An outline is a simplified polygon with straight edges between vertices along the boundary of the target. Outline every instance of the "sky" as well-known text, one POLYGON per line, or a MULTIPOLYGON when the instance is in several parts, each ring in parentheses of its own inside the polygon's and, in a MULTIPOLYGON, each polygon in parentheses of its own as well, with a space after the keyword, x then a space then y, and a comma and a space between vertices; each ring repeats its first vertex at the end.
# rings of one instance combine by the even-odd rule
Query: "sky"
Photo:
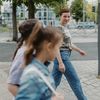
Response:
POLYGON ((85 1, 92 2, 96 2, 98 0, 87 0, 85 1))
MULTIPOLYGON (((89 2, 94 2, 98 0, 85 0, 89 2)), ((68 0, 71 1, 75 1, 73 0, 68 0)))

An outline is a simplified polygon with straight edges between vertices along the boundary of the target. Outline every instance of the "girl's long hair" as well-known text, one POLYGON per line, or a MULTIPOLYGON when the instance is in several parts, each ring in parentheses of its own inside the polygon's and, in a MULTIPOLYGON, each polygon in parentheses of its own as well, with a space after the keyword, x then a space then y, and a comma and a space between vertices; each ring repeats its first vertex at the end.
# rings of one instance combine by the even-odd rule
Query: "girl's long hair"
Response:
POLYGON ((28 44, 27 49, 25 53, 25 65, 27 65, 32 61, 33 53, 35 50, 35 55, 39 53, 40 52, 41 52, 43 44, 44 41, 51 42, 53 47, 54 46, 55 46, 62 37, 62 33, 57 29, 50 26, 49 27, 43 28, 44 27, 38 28, 40 27, 35 27, 33 30, 33 33, 36 32, 34 33, 38 33, 34 36, 34 34, 32 34, 31 34, 29 39, 28 40, 28 44))
POLYGON ((40 33, 41 33, 41 29, 43 28, 41 23, 39 22, 37 23, 36 24, 33 29, 32 32, 29 37, 27 43, 27 48, 24 55, 25 55, 25 65, 27 65, 30 61, 31 63, 32 56, 35 49, 33 44, 37 37, 37 34, 40 33))
POLYGON ((18 40, 17 47, 14 53, 13 58, 14 59, 19 48, 22 46, 24 40, 25 41, 26 41, 30 35, 32 31, 32 30, 34 27, 37 22, 38 24, 38 20, 36 19, 29 19, 27 20, 26 20, 20 24, 18 29, 20 34, 21 34, 21 36, 18 40))

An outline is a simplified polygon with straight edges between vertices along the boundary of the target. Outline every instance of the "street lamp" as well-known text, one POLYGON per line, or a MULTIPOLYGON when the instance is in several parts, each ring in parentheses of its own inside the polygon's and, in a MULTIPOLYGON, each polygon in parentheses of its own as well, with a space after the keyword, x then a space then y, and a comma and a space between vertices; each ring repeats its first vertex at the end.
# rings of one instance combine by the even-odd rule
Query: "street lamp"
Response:
POLYGON ((98 15, 97 20, 98 18, 98 78, 100 78, 100 0, 98 0, 98 15))

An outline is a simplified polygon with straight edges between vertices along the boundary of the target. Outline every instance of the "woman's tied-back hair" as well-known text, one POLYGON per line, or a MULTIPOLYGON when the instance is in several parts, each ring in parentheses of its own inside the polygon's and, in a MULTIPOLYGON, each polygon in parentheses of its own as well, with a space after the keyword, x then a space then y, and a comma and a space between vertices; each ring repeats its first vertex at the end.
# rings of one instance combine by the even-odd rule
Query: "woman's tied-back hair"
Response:
POLYGON ((35 54, 33 55, 37 55, 40 51, 41 53, 41 49, 42 51, 44 41, 51 42, 52 43, 52 47, 53 47, 57 44, 60 39, 61 41, 62 35, 62 34, 58 29, 51 26, 49 26, 45 28, 41 28, 40 31, 39 29, 36 36, 34 36, 36 37, 32 36, 32 33, 31 36, 28 40, 29 43, 28 44, 27 51, 26 49, 25 56, 25 65, 28 65, 32 60, 33 51, 35 50, 35 54))
MULTIPOLYGON (((21 35, 20 39, 19 37, 18 45, 15 51, 13 58, 14 60, 14 56, 15 57, 18 50, 22 45, 24 40, 25 42, 29 37, 32 32, 33 28, 40 22, 36 19, 29 19, 27 20, 26 20, 19 25, 19 32, 21 35)), ((35 36, 35 33, 34 34, 35 36)))

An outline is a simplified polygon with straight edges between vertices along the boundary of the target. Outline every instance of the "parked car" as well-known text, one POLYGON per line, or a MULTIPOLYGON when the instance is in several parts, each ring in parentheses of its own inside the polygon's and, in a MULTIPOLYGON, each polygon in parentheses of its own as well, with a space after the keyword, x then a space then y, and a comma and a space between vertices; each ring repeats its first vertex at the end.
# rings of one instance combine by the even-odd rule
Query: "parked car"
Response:
POLYGON ((78 29, 83 28, 90 29, 91 28, 95 28, 96 24, 93 22, 80 22, 77 24, 77 28, 80 28, 78 29))
POLYGON ((72 24, 72 23, 68 25, 68 28, 71 29, 76 29, 77 27, 77 25, 76 24, 72 24))

